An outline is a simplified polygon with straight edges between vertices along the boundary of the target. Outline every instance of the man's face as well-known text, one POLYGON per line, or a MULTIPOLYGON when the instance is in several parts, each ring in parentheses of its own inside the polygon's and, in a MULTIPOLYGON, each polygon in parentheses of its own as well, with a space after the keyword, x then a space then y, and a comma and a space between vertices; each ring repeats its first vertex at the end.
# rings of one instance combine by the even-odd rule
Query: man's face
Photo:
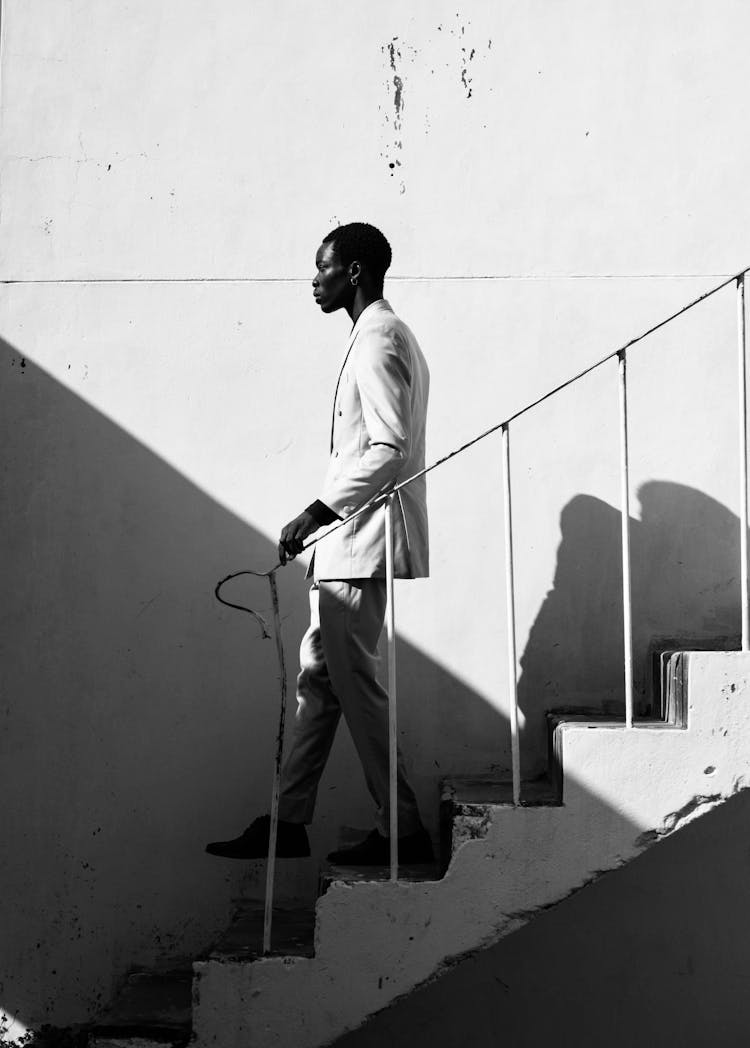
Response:
POLYGON ((332 242, 321 244, 316 254, 316 274, 312 282, 314 298, 324 313, 331 313, 348 305, 354 296, 354 288, 351 284, 347 267, 343 266, 335 250, 332 242))

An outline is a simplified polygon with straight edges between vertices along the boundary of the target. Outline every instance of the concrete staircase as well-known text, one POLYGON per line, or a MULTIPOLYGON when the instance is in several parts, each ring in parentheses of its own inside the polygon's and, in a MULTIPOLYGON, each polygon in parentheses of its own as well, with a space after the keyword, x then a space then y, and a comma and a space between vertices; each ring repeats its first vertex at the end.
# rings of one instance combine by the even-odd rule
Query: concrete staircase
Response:
POLYGON ((89 1044, 114 1048, 151 1048, 186 1045, 192 1036, 192 968, 179 966, 160 971, 135 971, 130 973, 115 1002, 102 1015, 89 1032, 89 1044))
MULTIPOLYGON (((91 1036, 95 1048, 147 1048, 152 1043, 180 1045, 192 1036, 196 1048, 314 1048, 325 1045, 462 958, 515 931, 541 912, 750 785, 750 654, 734 652, 672 652, 662 656, 659 716, 626 730, 620 722, 574 711, 549 715, 550 777, 523 785, 521 807, 512 806, 510 785, 485 779, 455 779, 444 784, 441 803, 441 851, 445 873, 427 868, 404 870, 402 881, 389 883, 386 870, 330 868, 324 871, 314 912, 307 897, 315 875, 309 866, 279 864, 284 906, 276 916, 273 956, 259 956, 263 919, 259 907, 242 901, 226 934, 193 968, 192 1017, 187 1013, 185 972, 172 972, 171 1001, 181 1001, 182 1026, 171 1026, 155 1011, 149 1027, 142 1002, 134 1008, 137 978, 91 1036), (126 1023, 127 995, 138 1022, 126 1023)), ((149 981, 140 975, 141 991, 149 981)))

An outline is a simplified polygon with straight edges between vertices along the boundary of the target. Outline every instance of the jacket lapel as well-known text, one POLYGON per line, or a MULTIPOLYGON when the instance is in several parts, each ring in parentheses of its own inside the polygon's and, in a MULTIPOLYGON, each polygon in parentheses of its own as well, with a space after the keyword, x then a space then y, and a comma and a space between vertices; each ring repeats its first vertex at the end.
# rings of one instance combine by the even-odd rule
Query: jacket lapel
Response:
POLYGON ((336 384, 333 401, 329 450, 333 451, 333 437, 336 413, 336 406, 339 386, 343 372, 348 360, 353 346, 359 333, 361 321, 364 316, 372 311, 384 309, 391 311, 390 304, 384 299, 380 299, 375 302, 370 304, 362 313, 351 331, 347 347, 342 360, 336 384))
POLYGON ((351 332, 349 341, 341 363, 335 388, 333 400, 330 436, 330 446, 329 450, 333 451, 333 437, 336 413, 336 407, 338 392, 342 375, 352 349, 358 334, 358 325, 355 325, 351 332))

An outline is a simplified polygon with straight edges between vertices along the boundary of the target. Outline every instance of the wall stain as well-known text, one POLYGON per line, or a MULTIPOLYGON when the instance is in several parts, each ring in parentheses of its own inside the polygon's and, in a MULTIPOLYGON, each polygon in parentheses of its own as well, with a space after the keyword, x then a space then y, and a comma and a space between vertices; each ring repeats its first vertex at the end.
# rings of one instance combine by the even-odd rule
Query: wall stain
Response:
POLYGON ((388 45, 388 50, 390 58, 390 65, 393 72, 394 98, 394 106, 396 115, 394 125, 398 131, 401 126, 401 115, 403 108, 403 82, 397 70, 396 63, 396 54, 401 59, 401 51, 396 49, 395 43, 398 38, 394 38, 388 45))
MULTIPOLYGON (((450 35, 457 37, 460 43, 460 80, 467 100, 472 98, 473 92, 473 77, 470 71, 470 67, 476 56, 477 52, 476 47, 469 46, 466 41, 466 30, 472 26, 470 21, 463 22, 458 11, 455 16, 459 23, 456 29, 449 29, 450 35)), ((491 49, 492 42, 490 38, 487 45, 487 51, 491 49)))
MULTIPOLYGON (((404 143, 406 101, 408 80, 407 67, 419 65, 416 70, 408 70, 409 74, 418 73, 424 76, 435 76, 437 71, 446 70, 453 83, 458 83, 466 101, 471 100, 475 94, 474 67, 480 55, 486 55, 492 49, 492 39, 488 38, 486 44, 470 41, 471 21, 461 18, 460 12, 456 12, 456 24, 439 23, 426 39, 421 52, 398 36, 394 36, 380 48, 385 60, 385 86, 389 101, 387 105, 379 105, 378 110, 384 125, 386 144, 379 156, 385 161, 388 178, 397 178, 400 195, 406 192, 404 143), (458 44, 458 54, 452 49, 458 44)), ((424 134, 429 135, 433 129, 429 105, 424 105, 424 134)), ((418 122, 422 124, 422 114, 418 114, 418 122)))
MULTIPOLYGON (((385 153, 380 155, 385 157, 390 177, 395 177, 397 168, 402 166, 400 154, 403 148, 403 117, 405 106, 405 77, 401 65, 405 54, 408 61, 413 63, 417 55, 417 51, 409 46, 400 42, 399 37, 395 35, 381 50, 388 60, 387 90, 392 96, 393 117, 385 113, 385 123, 392 127, 392 138, 385 153)), ((404 194, 406 187, 405 182, 402 178, 399 183, 399 193, 404 194)))

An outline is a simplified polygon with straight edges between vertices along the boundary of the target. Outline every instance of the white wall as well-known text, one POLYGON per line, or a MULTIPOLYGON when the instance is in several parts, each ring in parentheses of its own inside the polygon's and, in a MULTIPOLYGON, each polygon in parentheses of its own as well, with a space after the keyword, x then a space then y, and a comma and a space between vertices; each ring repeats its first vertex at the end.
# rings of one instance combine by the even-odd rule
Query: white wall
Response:
MULTIPOLYGON (((235 832, 267 805, 277 688, 273 655, 244 616, 218 608, 211 595, 215 580, 235 568, 271 566, 278 529, 317 493, 326 454, 329 403, 347 320, 318 316, 309 294, 318 241, 337 222, 364 218, 384 228, 395 254, 386 294, 417 334, 432 366, 429 454, 434 458, 534 399, 750 262, 742 123, 748 10, 742 3, 489 3, 349 4, 137 2, 126 5, 8 0, 3 4, 0 311, 5 469, 4 723, 3 790, 10 819, 1 1004, 28 1021, 68 1022, 90 1016, 130 964, 200 949, 225 918, 240 871, 202 855, 204 841, 235 832)), ((638 685, 646 693, 646 651, 658 638, 725 639, 738 633, 734 300, 731 287, 633 350, 630 364, 634 567, 638 685)), ((528 770, 543 759, 542 711, 554 703, 621 701, 616 366, 611 364, 518 422, 512 435, 522 702, 528 770)), ((436 826, 436 783, 443 774, 508 766, 499 443, 494 438, 432 475, 433 578, 400 587, 402 729, 426 819, 436 826)), ((314 844, 319 855, 334 844, 340 824, 368 827, 371 811, 348 737, 341 733, 321 794, 314 844)), ((293 565, 280 581, 290 662, 306 621, 304 566, 293 565)))

